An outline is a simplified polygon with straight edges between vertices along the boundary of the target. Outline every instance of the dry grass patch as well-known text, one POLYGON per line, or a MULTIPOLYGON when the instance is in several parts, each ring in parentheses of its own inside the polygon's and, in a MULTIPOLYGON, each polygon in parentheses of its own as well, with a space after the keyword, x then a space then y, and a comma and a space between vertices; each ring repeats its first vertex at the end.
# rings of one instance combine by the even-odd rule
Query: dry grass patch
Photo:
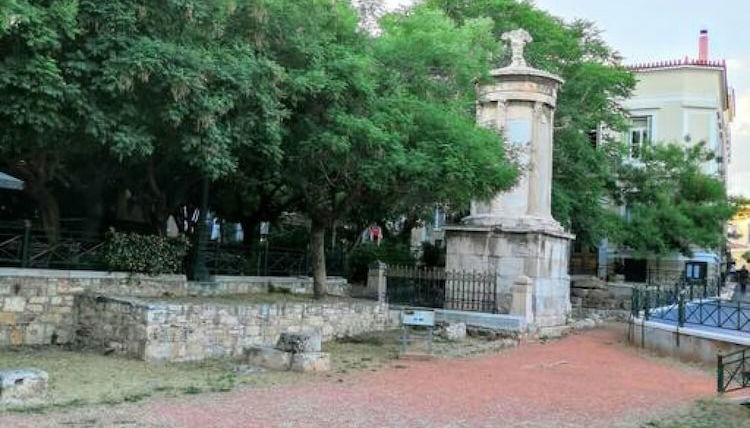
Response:
MULTIPOLYGON (((229 391, 241 385, 251 388, 260 388, 315 379, 316 375, 287 372, 276 372, 247 366, 232 360, 209 360, 191 363, 152 364, 115 355, 106 355, 90 350, 71 350, 60 347, 23 347, 0 349, 0 369, 37 368, 47 371, 49 375, 50 399, 46 406, 23 410, 27 412, 40 412, 62 407, 133 402, 153 397, 167 397, 188 394, 229 391)), ((362 335, 323 344, 323 351, 330 353, 333 375, 358 371, 375 370, 392 365, 398 356, 401 331, 395 330, 362 335)), ((493 352, 508 346, 501 341, 491 341, 481 338, 469 338, 460 342, 449 342, 436 336, 433 350, 436 356, 455 357, 493 352)))
MULTIPOLYGON (((39 348, 8 348, 0 350, 0 369, 12 369, 33 367, 48 371, 49 377, 50 399, 46 407, 62 407, 74 405, 109 404, 140 400, 156 395, 169 396, 207 392, 231 391, 237 385, 244 384, 256 387, 263 387, 295 380, 294 374, 265 371, 245 374, 236 371, 236 364, 226 360, 210 360, 193 363, 153 364, 112 355, 106 356, 90 351, 73 351, 52 347, 39 348)), ((31 410, 44 410, 40 408, 31 410)))
POLYGON ((724 400, 715 399, 698 401, 687 410, 673 416, 648 422, 640 426, 652 428, 712 428, 717 427, 750 428, 750 410, 748 407, 724 400))

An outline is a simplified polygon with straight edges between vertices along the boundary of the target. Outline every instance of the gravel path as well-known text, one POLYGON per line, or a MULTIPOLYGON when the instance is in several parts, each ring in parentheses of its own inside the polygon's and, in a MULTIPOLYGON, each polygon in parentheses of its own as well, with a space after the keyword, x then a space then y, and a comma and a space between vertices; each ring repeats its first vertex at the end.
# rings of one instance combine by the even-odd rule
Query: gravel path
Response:
POLYGON ((624 335, 620 329, 599 329, 547 343, 529 343, 505 353, 463 360, 448 360, 400 362, 380 371, 321 378, 294 385, 281 386, 266 390, 241 389, 228 393, 156 399, 142 403, 80 409, 45 415, 16 415, 0 418, 2 427, 87 426, 211 427, 549 427, 609 426, 661 413, 666 409, 689 404, 692 400, 713 394, 714 381, 709 373, 641 355, 620 343, 624 335))

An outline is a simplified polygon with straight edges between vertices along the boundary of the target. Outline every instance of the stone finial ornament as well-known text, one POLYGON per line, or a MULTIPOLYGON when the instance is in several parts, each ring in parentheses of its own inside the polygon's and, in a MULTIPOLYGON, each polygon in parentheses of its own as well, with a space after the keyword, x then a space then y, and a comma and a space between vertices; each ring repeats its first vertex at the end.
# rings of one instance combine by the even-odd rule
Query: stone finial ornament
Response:
POLYGON ((524 57, 524 49, 526 44, 532 42, 533 40, 530 34, 525 29, 518 29, 502 34, 501 39, 509 42, 512 53, 512 59, 509 67, 528 67, 524 57))

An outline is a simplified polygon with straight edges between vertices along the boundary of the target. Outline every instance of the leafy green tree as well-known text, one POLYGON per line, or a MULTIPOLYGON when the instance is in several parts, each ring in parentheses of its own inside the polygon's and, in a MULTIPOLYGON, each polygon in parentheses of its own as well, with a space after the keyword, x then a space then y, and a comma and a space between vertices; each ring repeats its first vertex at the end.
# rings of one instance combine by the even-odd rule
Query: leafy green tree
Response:
POLYGON ((465 204, 474 196, 487 196, 510 185, 514 177, 514 169, 503 160, 502 146, 497 135, 477 127, 466 109, 464 91, 452 91, 453 87, 470 85, 471 79, 487 68, 488 51, 477 50, 478 44, 463 43, 469 38, 478 39, 480 30, 489 30, 485 21, 459 29, 445 17, 433 11, 419 12, 386 22, 381 35, 376 37, 358 29, 358 17, 347 1, 313 0, 270 0, 263 3, 263 11, 250 7, 243 16, 255 23, 253 35, 268 57, 283 67, 288 75, 285 91, 289 117, 284 121, 283 158, 283 176, 288 188, 293 189, 299 210, 310 217, 315 296, 325 295, 325 231, 332 223, 347 216, 356 207, 374 200, 382 200, 398 206, 432 203, 437 200, 465 204), (415 52, 421 49, 425 53, 412 58, 400 48, 415 52))
POLYGON ((99 138, 106 137, 109 149, 120 159, 128 159, 138 166, 145 185, 138 186, 139 196, 146 204, 155 224, 161 225, 168 215, 184 204, 195 184, 203 178, 214 180, 237 172, 240 158, 249 151, 257 153, 278 150, 282 112, 277 84, 281 77, 281 69, 270 61, 257 55, 251 44, 238 42, 227 30, 228 21, 234 8, 233 2, 214 0, 209 1, 149 2, 92 2, 88 22, 93 29, 104 28, 97 36, 93 50, 115 46, 120 47, 102 60, 105 68, 97 78, 101 91, 92 97, 124 103, 127 108, 114 108, 111 102, 97 106, 102 115, 112 121, 102 120, 94 131, 99 138), (123 26, 115 31, 107 31, 105 23, 124 22, 123 26))
POLYGON ((4 2, 0 16, 0 92, 0 123, 4 124, 0 136, 0 157, 10 170, 25 180, 27 193, 37 202, 43 223, 51 231, 50 238, 57 239, 56 225, 59 221, 59 206, 53 187, 60 174, 67 155, 80 149, 77 142, 63 139, 77 126, 67 113, 72 106, 80 104, 83 100, 80 87, 67 81, 65 70, 61 63, 65 54, 65 44, 76 37, 78 28, 76 22, 78 3, 73 1, 35 2, 4 2))
POLYGON ((626 207, 627 215, 621 241, 638 254, 660 256, 677 251, 690 256, 695 248, 718 249, 724 242, 724 224, 735 214, 735 206, 728 201, 723 181, 704 171, 706 163, 714 160, 712 154, 707 151, 703 143, 687 147, 677 144, 657 144, 644 147, 640 160, 623 164, 619 175, 620 179, 615 201, 618 205, 626 207))
POLYGON ((92 180, 99 180, 105 167, 110 174, 121 173, 119 192, 130 194, 129 199, 157 229, 162 229, 167 216, 190 201, 194 186, 204 177, 212 181, 236 172, 240 157, 249 152, 279 152, 282 113, 278 83, 283 77, 281 69, 267 59, 258 56, 252 43, 240 43, 226 31, 229 17, 235 9, 234 1, 220 0, 201 1, 195 0, 153 2, 138 0, 18 1, 15 24, 0 34, 0 96, 5 101, 0 108, 0 120, 7 125, 0 136, 0 150, 4 162, 26 179, 28 191, 38 203, 44 225, 50 230, 58 230, 60 211, 56 195, 59 187, 79 187, 87 196, 105 192, 91 192, 92 180), (89 160, 91 174, 80 174, 81 158, 89 160), (88 180, 85 186, 74 186, 83 176, 88 180))

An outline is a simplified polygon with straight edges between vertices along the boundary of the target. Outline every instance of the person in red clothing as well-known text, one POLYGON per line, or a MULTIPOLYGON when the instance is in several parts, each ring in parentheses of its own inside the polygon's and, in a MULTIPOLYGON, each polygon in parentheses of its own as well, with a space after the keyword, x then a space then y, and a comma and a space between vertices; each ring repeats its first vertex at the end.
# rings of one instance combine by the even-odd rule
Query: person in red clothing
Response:
POLYGON ((377 245, 379 245, 381 240, 382 240, 382 229, 377 225, 372 225, 369 230, 370 234, 370 240, 377 243, 377 245))

